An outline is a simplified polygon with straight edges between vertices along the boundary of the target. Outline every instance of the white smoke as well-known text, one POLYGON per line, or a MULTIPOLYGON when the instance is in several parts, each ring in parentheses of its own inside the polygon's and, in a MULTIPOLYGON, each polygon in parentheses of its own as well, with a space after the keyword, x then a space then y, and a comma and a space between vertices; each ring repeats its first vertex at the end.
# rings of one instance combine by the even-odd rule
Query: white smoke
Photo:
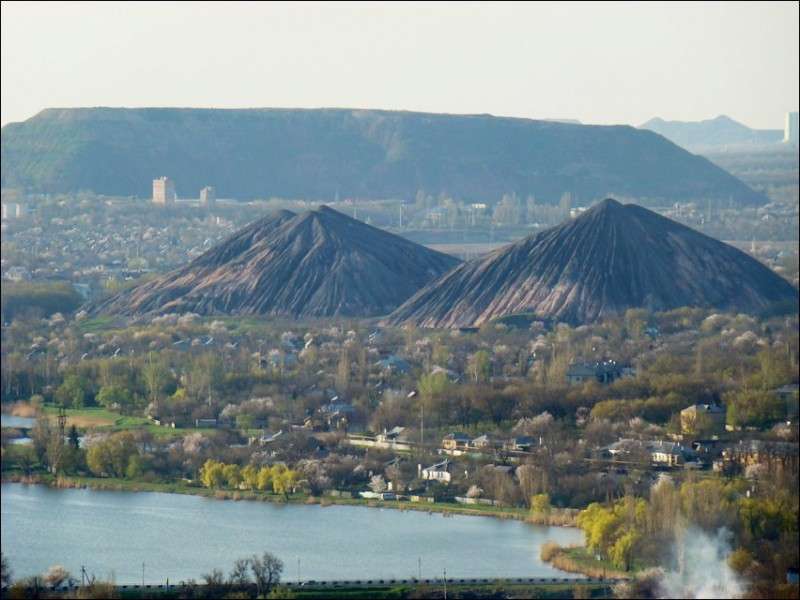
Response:
POLYGON ((723 599, 742 597, 745 590, 744 583, 730 567, 727 562, 727 558, 730 553, 731 532, 725 528, 721 528, 713 536, 698 529, 690 527, 681 533, 675 545, 676 571, 666 572, 661 582, 661 598, 672 598, 723 599))

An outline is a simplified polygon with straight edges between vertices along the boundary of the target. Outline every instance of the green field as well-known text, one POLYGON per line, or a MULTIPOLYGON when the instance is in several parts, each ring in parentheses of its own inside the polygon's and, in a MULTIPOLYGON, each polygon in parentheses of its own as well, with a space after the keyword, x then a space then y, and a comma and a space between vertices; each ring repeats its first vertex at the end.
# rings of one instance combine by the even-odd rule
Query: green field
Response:
MULTIPOLYGON (((96 407, 77 409, 66 409, 67 427, 74 425, 79 429, 84 430, 89 429, 114 432, 116 431, 146 429, 154 436, 165 437, 172 437, 181 436, 202 430, 194 428, 187 428, 175 429, 156 425, 144 417, 127 416, 104 408, 96 407)), ((51 405, 45 405, 42 410, 45 415, 55 417, 59 411, 58 407, 51 405)))

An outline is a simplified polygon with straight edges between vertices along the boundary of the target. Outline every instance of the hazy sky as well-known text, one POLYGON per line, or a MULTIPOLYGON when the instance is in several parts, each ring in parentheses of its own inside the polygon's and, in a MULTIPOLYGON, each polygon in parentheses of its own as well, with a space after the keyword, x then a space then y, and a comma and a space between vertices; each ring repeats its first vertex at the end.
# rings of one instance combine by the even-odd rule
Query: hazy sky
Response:
POLYGON ((784 112, 798 108, 798 3, 629 4, 603 3, 572 4, 390 4, 120 3, 42 3, 2 2, 2 123, 24 120, 44 108, 57 106, 354 107, 504 115, 539 118, 576 118, 589 123, 641 123, 655 115, 678 120, 697 120, 725 114, 756 128, 782 128, 784 112))

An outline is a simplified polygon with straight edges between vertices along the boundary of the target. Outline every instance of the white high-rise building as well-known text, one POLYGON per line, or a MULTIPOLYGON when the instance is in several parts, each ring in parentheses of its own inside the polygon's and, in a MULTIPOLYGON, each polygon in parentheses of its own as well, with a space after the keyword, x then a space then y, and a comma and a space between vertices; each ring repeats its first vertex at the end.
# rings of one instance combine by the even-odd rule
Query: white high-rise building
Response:
POLYGON ((209 207, 214 206, 216 199, 215 188, 211 186, 207 186, 200 190, 200 204, 204 206, 209 207))
POLYGON ((787 143, 798 144, 798 112, 786 112, 784 135, 784 142, 787 143))
POLYGON ((153 180, 153 196, 152 201, 157 204, 168 205, 174 204, 176 197, 174 182, 169 178, 163 175, 161 178, 153 180))

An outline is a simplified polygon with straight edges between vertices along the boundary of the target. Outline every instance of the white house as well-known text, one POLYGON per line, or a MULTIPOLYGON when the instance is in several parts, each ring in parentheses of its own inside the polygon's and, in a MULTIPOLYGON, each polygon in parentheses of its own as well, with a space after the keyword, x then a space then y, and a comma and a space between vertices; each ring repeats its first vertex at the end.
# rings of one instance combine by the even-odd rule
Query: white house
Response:
POLYGON ((420 464, 418 467, 418 471, 422 479, 427 480, 440 481, 448 484, 451 480, 452 463, 448 460, 446 460, 423 469, 420 464))

